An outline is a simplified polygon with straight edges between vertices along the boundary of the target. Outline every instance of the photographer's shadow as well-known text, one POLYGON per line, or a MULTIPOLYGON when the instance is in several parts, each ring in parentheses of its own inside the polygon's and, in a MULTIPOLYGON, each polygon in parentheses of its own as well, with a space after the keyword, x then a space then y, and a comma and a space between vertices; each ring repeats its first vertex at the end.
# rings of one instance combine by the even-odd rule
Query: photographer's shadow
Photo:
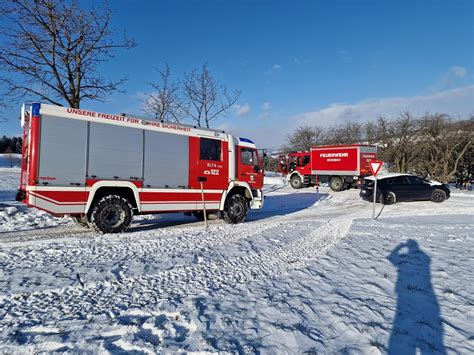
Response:
POLYGON ((418 243, 414 240, 409 240, 405 243, 399 244, 390 254, 388 258, 393 265, 398 268, 398 276, 396 284, 397 302, 397 308, 388 347, 388 354, 416 354, 417 350, 422 354, 447 354, 443 341, 443 328, 439 305, 431 283, 430 262, 430 257, 420 249, 418 243))

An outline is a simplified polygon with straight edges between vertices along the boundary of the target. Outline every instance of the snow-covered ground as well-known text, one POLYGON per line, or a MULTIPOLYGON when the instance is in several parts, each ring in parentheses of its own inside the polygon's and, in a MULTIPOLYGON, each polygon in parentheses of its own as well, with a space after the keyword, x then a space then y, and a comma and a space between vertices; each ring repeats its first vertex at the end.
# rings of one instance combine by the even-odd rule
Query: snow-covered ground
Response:
POLYGON ((18 169, 0 169, 0 353, 49 351, 140 352, 306 353, 411 353, 415 348, 428 353, 474 353, 474 258, 474 194, 454 191, 451 198, 442 204, 424 202, 377 206, 380 217, 375 221, 371 219, 372 205, 359 199, 357 189, 333 194, 328 188, 293 190, 278 177, 267 177, 265 208, 250 213, 245 223, 231 226, 221 221, 211 221, 208 231, 192 218, 177 214, 138 217, 127 234, 96 235, 69 222, 66 218, 58 219, 13 202, 19 174, 18 169))

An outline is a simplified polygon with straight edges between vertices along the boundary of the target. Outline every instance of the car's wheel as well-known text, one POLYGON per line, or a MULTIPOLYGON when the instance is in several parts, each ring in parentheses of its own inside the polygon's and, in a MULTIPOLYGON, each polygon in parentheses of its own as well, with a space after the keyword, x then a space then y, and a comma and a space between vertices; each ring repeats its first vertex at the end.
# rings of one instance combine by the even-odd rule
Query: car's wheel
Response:
POLYGON ((245 219, 247 212, 248 207, 247 206, 247 202, 243 195, 235 194, 228 198, 225 204, 222 216, 225 221, 230 224, 236 224, 241 222, 245 219))
POLYGON ((298 189, 302 188, 302 183, 301 179, 298 175, 294 175, 290 180, 290 184, 294 189, 298 189))
POLYGON ((337 176, 335 177, 331 177, 329 183, 331 190, 336 191, 341 191, 344 189, 345 185, 345 184, 342 178, 337 176))
POLYGON ((97 232, 104 233, 117 233, 126 231, 129 227, 133 218, 133 212, 132 207, 128 200, 121 196, 117 195, 110 195, 103 197, 95 203, 89 216, 90 224, 97 232))
POLYGON ((434 189, 431 196, 431 201, 438 203, 442 202, 446 199, 446 195, 445 191, 438 189, 434 189))
POLYGON ((380 194, 379 202, 386 205, 390 205, 396 203, 396 196, 394 192, 389 191, 389 192, 380 194))
POLYGON ((86 228, 90 228, 90 225, 86 222, 84 222, 82 216, 71 216, 71 217, 75 224, 81 227, 86 228))

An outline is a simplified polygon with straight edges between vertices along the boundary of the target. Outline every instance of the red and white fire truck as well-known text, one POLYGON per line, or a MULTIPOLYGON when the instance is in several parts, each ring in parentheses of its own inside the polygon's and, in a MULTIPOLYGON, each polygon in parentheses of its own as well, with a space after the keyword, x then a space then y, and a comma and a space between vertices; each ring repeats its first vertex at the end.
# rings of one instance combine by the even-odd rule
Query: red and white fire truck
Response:
POLYGON ((308 152, 294 152, 287 155, 279 156, 278 167, 278 171, 287 177, 292 187, 298 189, 307 186, 313 186, 322 183, 329 183, 330 188, 334 191, 340 191, 358 185, 363 177, 371 174, 369 165, 370 161, 376 159, 377 147, 375 146, 355 144, 351 145, 320 146, 314 147, 308 152))
POLYGON ((21 169, 21 181, 17 199, 32 207, 39 208, 57 216, 70 215, 80 224, 104 233, 123 232, 130 226, 134 214, 173 212, 191 212, 197 217, 204 217, 202 210, 202 199, 208 212, 220 212, 227 223, 238 223, 243 221, 249 208, 258 210, 263 204, 263 165, 254 143, 247 139, 236 137, 221 131, 174 123, 152 121, 139 118, 35 103, 22 108, 23 145, 21 169))

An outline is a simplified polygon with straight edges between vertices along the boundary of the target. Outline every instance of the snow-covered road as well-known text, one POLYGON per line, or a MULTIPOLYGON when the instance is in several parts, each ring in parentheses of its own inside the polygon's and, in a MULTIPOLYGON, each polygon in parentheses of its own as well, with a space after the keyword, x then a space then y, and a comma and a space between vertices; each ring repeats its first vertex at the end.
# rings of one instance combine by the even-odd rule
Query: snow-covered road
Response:
POLYGON ((402 203, 384 207, 377 221, 371 220, 371 204, 361 200, 356 190, 334 193, 323 187, 317 195, 313 189, 293 190, 278 183, 278 179, 269 181, 264 209, 250 213, 245 223, 233 226, 213 220, 207 230, 192 218, 177 214, 138 217, 127 234, 96 235, 71 223, 66 218, 58 219, 12 202, 18 179, 18 170, 0 168, 0 352, 11 352, 67 350, 80 351, 135 351, 149 353, 164 351, 212 351, 239 353, 283 353, 322 352, 375 353, 416 348, 433 352, 473 353, 474 349, 473 300, 474 195, 456 192, 444 203, 402 203))

